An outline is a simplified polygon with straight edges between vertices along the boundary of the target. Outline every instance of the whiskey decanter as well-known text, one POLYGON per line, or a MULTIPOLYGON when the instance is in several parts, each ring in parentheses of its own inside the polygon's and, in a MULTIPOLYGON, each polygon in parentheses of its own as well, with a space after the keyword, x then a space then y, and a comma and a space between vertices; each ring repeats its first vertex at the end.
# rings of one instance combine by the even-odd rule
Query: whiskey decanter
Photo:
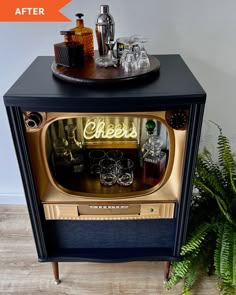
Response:
POLYGON ((67 67, 79 67, 83 65, 84 55, 84 45, 73 41, 72 36, 76 33, 72 31, 61 31, 60 34, 65 36, 64 37, 64 42, 54 44, 55 62, 56 64, 67 67))
POLYGON ((79 173, 83 172, 84 168, 84 153, 82 147, 82 143, 77 141, 75 132, 77 128, 73 124, 69 124, 67 125, 66 125, 65 129, 67 133, 67 139, 68 143, 67 152, 72 169, 71 173, 79 173))
POLYGON ((167 156, 165 152, 163 152, 161 148, 162 148, 163 143, 161 137, 153 134, 156 125, 154 121, 152 120, 148 120, 146 124, 146 127, 149 137, 142 147, 143 161, 143 169, 142 182, 149 185, 153 186, 159 183, 160 182, 165 171, 166 165, 167 156))
POLYGON ((94 56, 94 47, 93 34, 93 30, 84 26, 84 21, 82 18, 84 15, 82 13, 78 13, 75 15, 79 18, 76 21, 76 27, 71 29, 72 32, 73 30, 75 34, 72 37, 75 42, 78 42, 84 45, 84 56, 85 58, 89 58, 94 56))
POLYGON ((57 124, 52 124, 51 127, 51 133, 53 150, 54 152, 52 156, 52 162, 54 169, 54 174, 59 177, 61 176, 65 173, 69 172, 69 168, 68 147, 68 142, 66 138, 64 129, 64 125, 62 120, 59 120, 57 124))

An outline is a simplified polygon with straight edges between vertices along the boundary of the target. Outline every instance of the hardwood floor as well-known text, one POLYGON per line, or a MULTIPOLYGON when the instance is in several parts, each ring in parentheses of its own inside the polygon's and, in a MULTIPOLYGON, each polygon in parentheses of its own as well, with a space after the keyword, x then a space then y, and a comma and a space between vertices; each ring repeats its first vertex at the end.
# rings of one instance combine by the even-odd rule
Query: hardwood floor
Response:
MULTIPOLYGON (((59 286, 54 284, 52 268, 50 263, 38 263, 27 210, 24 205, 0 205, 0 294, 31 295, 51 294, 60 295, 64 294, 71 295, 129 295, 133 294, 152 295, 176 295, 181 294, 181 283, 171 290, 166 290, 163 285, 163 262, 140 262, 118 263, 87 263, 83 262, 77 263, 59 263, 61 283, 59 286)), ((214 277, 203 277, 191 294, 198 295, 214 295, 218 294, 214 277)))

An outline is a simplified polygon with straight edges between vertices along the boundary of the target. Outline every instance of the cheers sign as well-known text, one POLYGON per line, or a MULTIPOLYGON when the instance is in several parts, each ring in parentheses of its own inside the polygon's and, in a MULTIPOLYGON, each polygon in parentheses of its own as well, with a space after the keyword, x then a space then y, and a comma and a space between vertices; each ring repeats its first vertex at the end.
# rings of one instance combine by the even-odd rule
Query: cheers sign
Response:
POLYGON ((133 122, 129 125, 124 122, 120 123, 119 121, 116 125, 116 123, 110 123, 108 118, 107 123, 104 119, 104 118, 101 118, 97 119, 90 119, 86 122, 83 133, 84 138, 88 140, 95 139, 113 139, 117 138, 118 139, 122 138, 129 139, 136 139, 138 134, 137 135, 137 130, 133 122))

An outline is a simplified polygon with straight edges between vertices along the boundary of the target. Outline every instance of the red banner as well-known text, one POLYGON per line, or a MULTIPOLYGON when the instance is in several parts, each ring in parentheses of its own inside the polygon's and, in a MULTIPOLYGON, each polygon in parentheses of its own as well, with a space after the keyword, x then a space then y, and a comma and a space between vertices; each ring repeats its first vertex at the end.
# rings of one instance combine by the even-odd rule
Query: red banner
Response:
POLYGON ((66 22, 71 20, 58 11, 61 9, 72 0, 52 0, 54 1, 46 0, 9 0, 7 1, 1 0, 0 5, 0 22, 59 22, 66 22))

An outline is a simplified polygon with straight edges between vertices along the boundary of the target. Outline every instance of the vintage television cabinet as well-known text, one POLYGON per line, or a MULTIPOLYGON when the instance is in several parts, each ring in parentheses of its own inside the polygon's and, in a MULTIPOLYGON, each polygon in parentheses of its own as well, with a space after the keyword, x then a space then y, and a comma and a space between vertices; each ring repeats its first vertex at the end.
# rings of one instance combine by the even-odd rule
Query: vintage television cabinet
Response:
POLYGON ((204 91, 179 55, 160 55, 160 73, 150 80, 110 85, 103 84, 98 87, 69 83, 54 77, 51 71, 53 57, 37 57, 34 61, 4 96, 4 100, 23 182, 25 194, 39 261, 52 263, 55 279, 59 283, 58 262, 77 261, 119 262, 137 260, 164 260, 166 267, 164 274, 167 278, 169 262, 179 258, 181 246, 184 241, 187 227, 192 188, 192 182, 199 142, 206 95, 204 91), (106 155, 114 150, 133 161, 133 182, 125 187, 116 183, 107 186, 100 183, 99 170, 91 171, 92 164, 90 156, 93 151, 106 155), (154 141, 161 137, 161 143, 157 148, 164 158, 164 163, 155 166, 152 161, 144 162, 148 141, 153 135, 154 141), (79 165, 68 150, 69 134, 65 130, 72 126, 70 139, 80 146, 79 165), (63 145, 62 156, 59 160, 55 154, 58 142, 63 145), (150 125, 153 132, 148 133, 150 125))

